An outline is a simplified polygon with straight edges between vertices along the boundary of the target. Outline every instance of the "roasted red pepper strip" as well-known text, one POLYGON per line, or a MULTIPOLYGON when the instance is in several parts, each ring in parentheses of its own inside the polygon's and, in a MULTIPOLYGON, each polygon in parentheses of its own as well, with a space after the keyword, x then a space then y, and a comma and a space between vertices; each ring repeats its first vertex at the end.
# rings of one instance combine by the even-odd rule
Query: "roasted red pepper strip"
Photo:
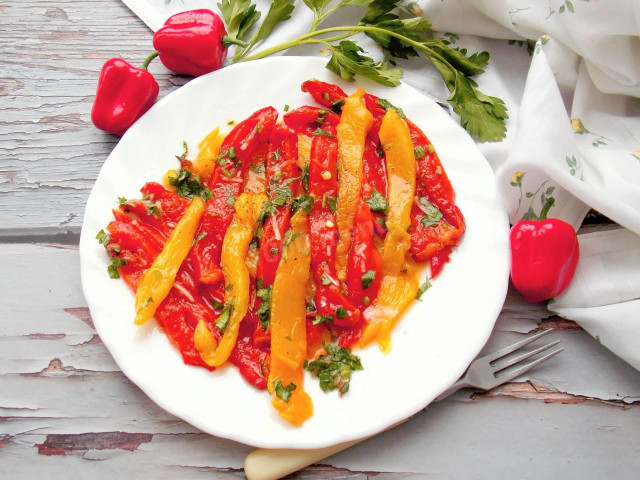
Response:
POLYGON ((416 152, 417 167, 416 201, 412 209, 411 216, 412 229, 411 234, 411 252, 419 260, 426 260, 446 247, 457 245, 459 237, 464 233, 465 229, 464 217, 455 203, 455 193, 437 155, 431 143, 421 130, 410 121, 406 120, 416 152), (443 215, 434 225, 429 221, 422 221, 427 214, 424 209, 430 210, 427 202, 443 215))
POLYGON ((302 133, 311 136, 320 129, 325 131, 330 134, 335 135, 336 129, 339 122, 339 115, 329 110, 311 106, 302 106, 284 115, 283 119, 286 125, 298 133, 302 133))
POLYGON ((241 324, 237 342, 228 360, 237 367, 247 382, 259 389, 266 389, 269 370, 269 353, 268 349, 258 348, 252 341, 252 336, 257 324, 259 323, 253 307, 251 307, 241 324))
POLYGON ((354 222, 353 239, 350 253, 348 258, 346 284, 349 297, 359 308, 364 308, 376 298, 382 276, 382 260, 373 243, 373 225, 374 221, 369 208, 361 198, 354 222))
POLYGON ((316 102, 326 107, 333 108, 339 108, 344 102, 348 95, 338 86, 317 80, 309 80, 302 83, 301 90, 304 92, 308 92, 316 102))
POLYGON ((236 126, 225 139, 221 147, 216 168, 209 185, 213 197, 207 201, 205 213, 196 237, 201 239, 196 243, 194 250, 199 274, 199 280, 204 283, 214 284, 222 280, 222 271, 220 267, 220 252, 225 232, 232 220, 234 212, 233 206, 236 198, 242 192, 246 169, 250 166, 252 154, 257 150, 261 142, 266 141, 277 118, 277 111, 271 107, 267 107, 256 112, 247 119, 236 126))
POLYGON ((224 24, 218 15, 206 8, 178 13, 172 16, 165 22, 164 26, 155 33, 153 39, 153 46, 158 51, 161 62, 170 70, 177 73, 195 76, 199 76, 220 69, 227 53, 227 49, 222 42, 222 38, 227 34, 224 24))
POLYGON ((316 285, 315 300, 317 315, 332 317, 331 324, 341 327, 349 327, 358 323, 360 319, 360 312, 348 298, 340 292, 340 284, 337 278, 335 263, 338 233, 335 214, 332 209, 335 205, 335 199, 338 191, 337 178, 337 142, 336 138, 316 136, 313 140, 311 150, 309 172, 309 194, 315 198, 315 202, 309 217, 309 235, 311 254, 311 268, 316 285))
POLYGON ((123 135, 130 126, 152 106, 159 93, 159 86, 151 73, 144 68, 136 68, 121 58, 113 58, 106 61, 101 70, 91 114, 92 123, 100 129, 119 136, 123 135))
MULTIPOLYGON (((297 164, 298 154, 297 146, 298 138, 296 133, 286 126, 278 125, 272 130, 266 168, 269 202, 265 204, 263 213, 258 263, 256 273, 256 278, 261 288, 266 289, 273 284, 278 266, 282 255, 285 232, 289 229, 290 221, 290 210, 291 200, 301 191, 301 172, 297 164)), ((256 324, 253 341, 257 345, 263 345, 269 341, 269 332, 262 327, 268 317, 268 312, 263 312, 261 319, 263 323, 256 324)), ((256 306, 259 310, 262 305, 262 300, 258 298, 256 306)))
POLYGON ((433 279, 437 277, 444 267, 445 264, 449 262, 450 258, 451 251, 451 247, 444 247, 443 249, 433 255, 430 259, 430 264, 431 278, 433 279))

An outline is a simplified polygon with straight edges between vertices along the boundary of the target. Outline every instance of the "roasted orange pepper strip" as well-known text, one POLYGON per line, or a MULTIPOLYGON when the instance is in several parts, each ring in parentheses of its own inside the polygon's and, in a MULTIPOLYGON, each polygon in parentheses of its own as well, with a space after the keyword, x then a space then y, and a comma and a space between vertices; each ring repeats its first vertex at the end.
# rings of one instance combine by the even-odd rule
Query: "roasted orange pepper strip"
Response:
POLYGON ((136 292, 135 305, 136 310, 135 323, 142 324, 149 320, 154 314, 158 307, 167 296, 174 284, 176 275, 182 263, 190 250, 204 210, 204 201, 199 197, 194 197, 182 218, 178 222, 168 239, 159 255, 154 260, 150 268, 145 271, 136 292))
POLYGON ((418 281, 415 265, 406 259, 411 243, 411 238, 407 230, 410 225, 410 217, 415 191, 416 164, 413 145, 407 125, 394 110, 389 110, 384 116, 380 129, 380 141, 386 153, 389 203, 386 223, 388 231, 384 241, 382 256, 384 274, 378 295, 374 303, 365 313, 365 317, 369 322, 364 332, 361 344, 366 345, 376 338, 382 351, 390 349, 390 333, 398 317, 415 297, 418 289, 418 281))
POLYGON ((258 215, 263 204, 267 199, 266 195, 244 193, 239 196, 234 205, 235 213, 233 220, 225 234, 222 246, 221 261, 226 288, 225 297, 225 306, 230 309, 229 318, 222 337, 216 349, 215 343, 210 341, 211 332, 205 330, 201 328, 194 331, 194 343, 200 354, 202 360, 210 366, 219 366, 224 364, 228 359, 236 343, 241 322, 247 312, 249 302, 250 280, 250 274, 245 262, 250 243, 253 238, 258 215))
POLYGON ((309 278, 310 261, 309 244, 307 237, 307 216, 303 211, 299 211, 291 218, 291 228, 285 236, 285 244, 283 248, 283 256, 277 270, 273 286, 271 302, 271 345, 270 368, 268 383, 269 392, 273 395, 272 403, 282 418, 295 425, 299 426, 313 415, 313 405, 311 399, 303 389, 303 366, 307 353, 305 300, 309 278), (282 395, 284 389, 286 395, 282 395))
POLYGON ((338 174, 339 186, 337 204, 337 222, 340 238, 337 249, 336 260, 336 267, 339 279, 344 280, 346 276, 347 255, 351 244, 351 232, 360 194, 362 179, 362 162, 365 145, 365 139, 373 123, 373 116, 367 109, 363 98, 365 91, 360 88, 352 95, 346 99, 337 129, 338 146, 338 174))
POLYGON ((199 151, 195 165, 195 167, 201 179, 208 182, 213 173, 215 166, 215 161, 218 155, 222 143, 225 137, 219 131, 219 127, 217 127, 209 133, 199 144, 200 151, 199 151))

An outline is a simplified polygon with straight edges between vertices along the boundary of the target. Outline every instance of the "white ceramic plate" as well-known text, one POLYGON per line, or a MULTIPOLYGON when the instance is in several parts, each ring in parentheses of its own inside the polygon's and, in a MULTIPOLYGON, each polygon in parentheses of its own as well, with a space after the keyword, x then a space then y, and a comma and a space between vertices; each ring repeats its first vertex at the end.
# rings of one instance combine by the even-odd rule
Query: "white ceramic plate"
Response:
POLYGON ((457 202, 466 218, 467 231, 449 263, 420 302, 415 302, 393 331, 391 352, 384 356, 375 345, 358 352, 365 370, 353 374, 350 391, 341 399, 335 392, 323 393, 316 379, 306 375, 304 385, 314 403, 314 416, 299 428, 289 426, 271 406, 269 395, 248 385, 232 365, 213 372, 184 364, 179 353, 152 321, 142 327, 134 326, 134 295, 122 281, 107 277, 108 255, 94 237, 111 220, 117 197, 137 198, 141 186, 148 181, 160 181, 166 170, 178 166, 174 155, 181 153, 183 139, 193 146, 217 125, 225 127, 230 119, 240 121, 264 106, 271 105, 282 112, 285 105, 294 107, 314 102, 299 89, 302 81, 313 78, 340 84, 348 93, 354 91, 357 84, 345 83, 324 68, 325 60, 311 57, 280 57, 231 66, 194 80, 157 103, 122 138, 104 164, 87 203, 80 244, 82 285, 97 331, 123 372, 162 408, 206 432, 255 446, 270 448, 318 448, 374 434, 423 409, 460 376, 488 339, 506 294, 509 267, 507 218, 495 186, 493 172, 469 136, 440 106, 405 84, 390 89, 360 79, 357 85, 397 105, 427 134, 437 151, 457 193, 457 202))

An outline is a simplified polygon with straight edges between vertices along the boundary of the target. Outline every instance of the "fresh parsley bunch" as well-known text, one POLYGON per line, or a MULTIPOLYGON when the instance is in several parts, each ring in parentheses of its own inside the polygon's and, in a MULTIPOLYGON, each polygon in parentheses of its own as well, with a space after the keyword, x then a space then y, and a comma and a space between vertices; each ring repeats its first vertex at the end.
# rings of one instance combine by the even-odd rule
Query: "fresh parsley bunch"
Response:
POLYGON ((309 32, 289 41, 253 54, 252 49, 270 34, 278 23, 288 20, 294 9, 294 0, 272 0, 270 7, 263 20, 259 22, 262 15, 249 0, 223 0, 218 4, 227 25, 228 34, 223 41, 228 45, 238 45, 233 58, 234 63, 262 58, 299 45, 319 44, 328 49, 332 55, 326 67, 348 81, 353 81, 356 74, 388 86, 397 86, 402 78, 402 70, 396 66, 395 60, 423 56, 430 60, 442 76, 447 87, 451 93, 447 99, 461 119, 461 124, 478 142, 499 141, 506 136, 507 107, 500 98, 488 96, 477 89, 477 84, 472 77, 483 72, 489 60, 489 52, 481 52, 468 55, 466 49, 451 47, 448 40, 433 36, 430 22, 422 17, 423 13, 414 1, 405 5, 404 0, 303 0, 307 7, 313 11, 314 19, 309 32), (319 29, 319 25, 328 17, 345 6, 358 6, 364 8, 364 13, 358 25, 350 25, 319 29), (355 42, 347 39, 358 33, 363 33, 373 40, 382 48, 386 61, 377 62, 364 54, 364 50, 355 42))

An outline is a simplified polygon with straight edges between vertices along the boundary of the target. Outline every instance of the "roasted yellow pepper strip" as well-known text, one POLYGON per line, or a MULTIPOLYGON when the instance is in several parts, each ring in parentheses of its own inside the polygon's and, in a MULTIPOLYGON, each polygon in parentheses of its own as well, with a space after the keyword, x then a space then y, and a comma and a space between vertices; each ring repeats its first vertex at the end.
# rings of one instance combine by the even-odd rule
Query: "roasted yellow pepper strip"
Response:
POLYGON ((372 306, 364 314, 369 323, 365 329, 361 342, 363 346, 376 339, 382 351, 388 351, 390 347, 390 333, 398 317, 415 297, 419 288, 416 265, 406 257, 410 246, 410 235, 407 231, 410 225, 410 215, 415 193, 415 177, 416 173, 414 148, 408 128, 402 118, 394 110, 390 110, 384 115, 379 134, 381 143, 385 152, 388 176, 388 207, 386 223, 387 231, 382 250, 383 269, 384 273, 378 295, 372 306))
POLYGON ((313 415, 313 405, 311 399, 303 389, 303 366, 307 352, 306 329, 306 315, 305 298, 309 279, 310 257, 307 235, 307 216, 303 211, 299 211, 291 218, 291 229, 285 236, 285 244, 283 248, 283 257, 278 267, 273 286, 271 302, 271 339, 270 372, 268 382, 268 389, 273 396, 272 403, 282 418, 294 425, 299 426, 313 415))
POLYGON ((366 136, 373 124, 373 117, 366 107, 363 97, 366 92, 361 88, 346 99, 337 129, 338 149, 338 178, 339 182, 337 204, 337 224, 340 237, 336 253, 336 267, 339 279, 344 280, 346 275, 347 256, 351 243, 351 232, 360 194, 362 179, 362 161, 366 136))
POLYGON ((153 262, 150 268, 146 270, 142 277, 136 292, 135 305, 136 310, 135 323, 142 324, 149 320, 154 314, 157 308, 169 293, 174 283, 176 275, 182 263, 190 250, 204 210, 204 201, 199 197, 194 197, 182 218, 180 219, 160 253, 153 262))
POLYGON ((199 353, 204 362, 208 364, 211 359, 212 359, 218 344, 216 339, 203 320, 200 319, 194 331, 193 338, 195 348, 199 353))
POLYGON ((218 155, 222 143, 225 137, 219 132, 219 128, 217 127, 212 131, 200 142, 199 146, 200 150, 196 159, 195 167, 202 180, 208 180, 213 173, 215 166, 215 161, 218 155))
POLYGON ((201 329, 194 332, 194 343, 200 354, 202 360, 210 366, 221 366, 227 361, 236 343, 240 325, 247 312, 249 302, 250 280, 250 274, 245 262, 250 244, 253 238, 258 215, 267 197, 261 194, 251 194, 243 193, 237 199, 234 206, 235 210, 235 216, 224 236, 221 254, 221 263, 226 287, 225 296, 225 307, 230 309, 229 318, 220 342, 217 346, 209 340, 210 331, 201 329), (200 344, 203 348, 197 348, 200 344), (211 348, 216 349, 212 353, 211 348))

